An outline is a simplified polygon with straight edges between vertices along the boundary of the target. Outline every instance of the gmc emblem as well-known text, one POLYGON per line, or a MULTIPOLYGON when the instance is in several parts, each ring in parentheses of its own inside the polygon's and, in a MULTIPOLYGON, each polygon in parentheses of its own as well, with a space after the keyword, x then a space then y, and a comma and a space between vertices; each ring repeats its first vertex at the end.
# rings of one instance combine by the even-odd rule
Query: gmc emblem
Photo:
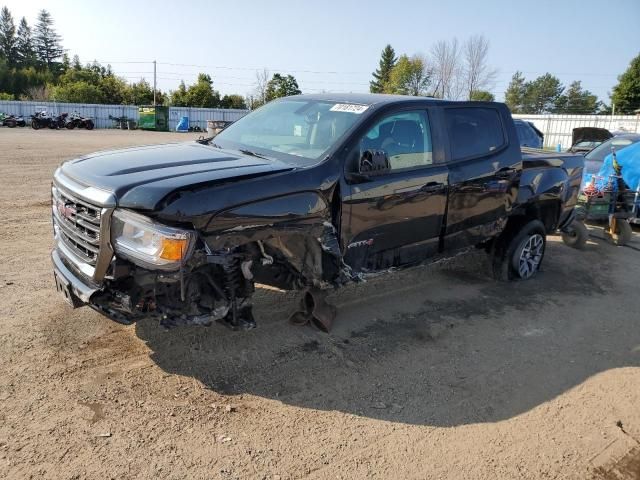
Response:
POLYGON ((64 202, 65 201, 57 200, 56 205, 57 209, 61 217, 74 222, 77 210, 71 205, 64 202))

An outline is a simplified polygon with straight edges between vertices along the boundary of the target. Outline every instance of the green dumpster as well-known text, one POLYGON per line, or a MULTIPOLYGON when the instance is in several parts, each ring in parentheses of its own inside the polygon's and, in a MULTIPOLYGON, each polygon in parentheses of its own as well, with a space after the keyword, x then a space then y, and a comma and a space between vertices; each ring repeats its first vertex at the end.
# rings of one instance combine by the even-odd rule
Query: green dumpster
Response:
POLYGON ((139 117, 138 128, 146 130, 165 131, 169 131, 169 107, 163 106, 139 106, 139 117))

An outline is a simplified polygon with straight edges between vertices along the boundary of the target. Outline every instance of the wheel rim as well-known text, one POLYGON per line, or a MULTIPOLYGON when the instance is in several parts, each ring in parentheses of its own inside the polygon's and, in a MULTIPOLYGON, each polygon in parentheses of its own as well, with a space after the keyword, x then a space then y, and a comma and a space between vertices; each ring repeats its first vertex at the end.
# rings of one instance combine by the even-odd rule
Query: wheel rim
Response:
POLYGON ((520 253, 518 264, 518 272, 520 277, 524 279, 529 278, 535 274, 541 262, 544 248, 544 238, 539 234, 534 234, 526 239, 520 253))

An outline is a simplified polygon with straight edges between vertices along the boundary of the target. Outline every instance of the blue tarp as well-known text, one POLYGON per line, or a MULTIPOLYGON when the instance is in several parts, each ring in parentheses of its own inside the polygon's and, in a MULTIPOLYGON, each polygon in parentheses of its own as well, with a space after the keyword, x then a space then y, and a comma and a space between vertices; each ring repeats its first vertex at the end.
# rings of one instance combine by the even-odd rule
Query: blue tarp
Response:
POLYGON ((189 120, 188 116, 182 116, 176 127, 176 131, 181 132, 188 132, 189 128, 189 120))
MULTIPOLYGON (((628 146, 621 150, 616 152, 617 163, 622 167, 622 175, 623 179, 629 188, 634 191, 640 186, 640 141, 628 146)), ((606 185, 609 180, 609 176, 615 174, 613 166, 613 157, 611 153, 605 157, 602 166, 596 177, 601 177, 597 183, 598 186, 606 185)))

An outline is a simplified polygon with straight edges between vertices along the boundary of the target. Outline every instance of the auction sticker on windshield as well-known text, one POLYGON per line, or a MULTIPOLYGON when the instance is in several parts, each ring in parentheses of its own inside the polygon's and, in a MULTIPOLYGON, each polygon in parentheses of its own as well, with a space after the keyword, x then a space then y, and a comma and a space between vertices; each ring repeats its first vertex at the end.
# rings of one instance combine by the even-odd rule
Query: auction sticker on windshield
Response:
POLYGON ((339 112, 344 112, 357 114, 361 114, 367 110, 368 106, 364 105, 352 104, 336 104, 330 108, 330 111, 339 112))

